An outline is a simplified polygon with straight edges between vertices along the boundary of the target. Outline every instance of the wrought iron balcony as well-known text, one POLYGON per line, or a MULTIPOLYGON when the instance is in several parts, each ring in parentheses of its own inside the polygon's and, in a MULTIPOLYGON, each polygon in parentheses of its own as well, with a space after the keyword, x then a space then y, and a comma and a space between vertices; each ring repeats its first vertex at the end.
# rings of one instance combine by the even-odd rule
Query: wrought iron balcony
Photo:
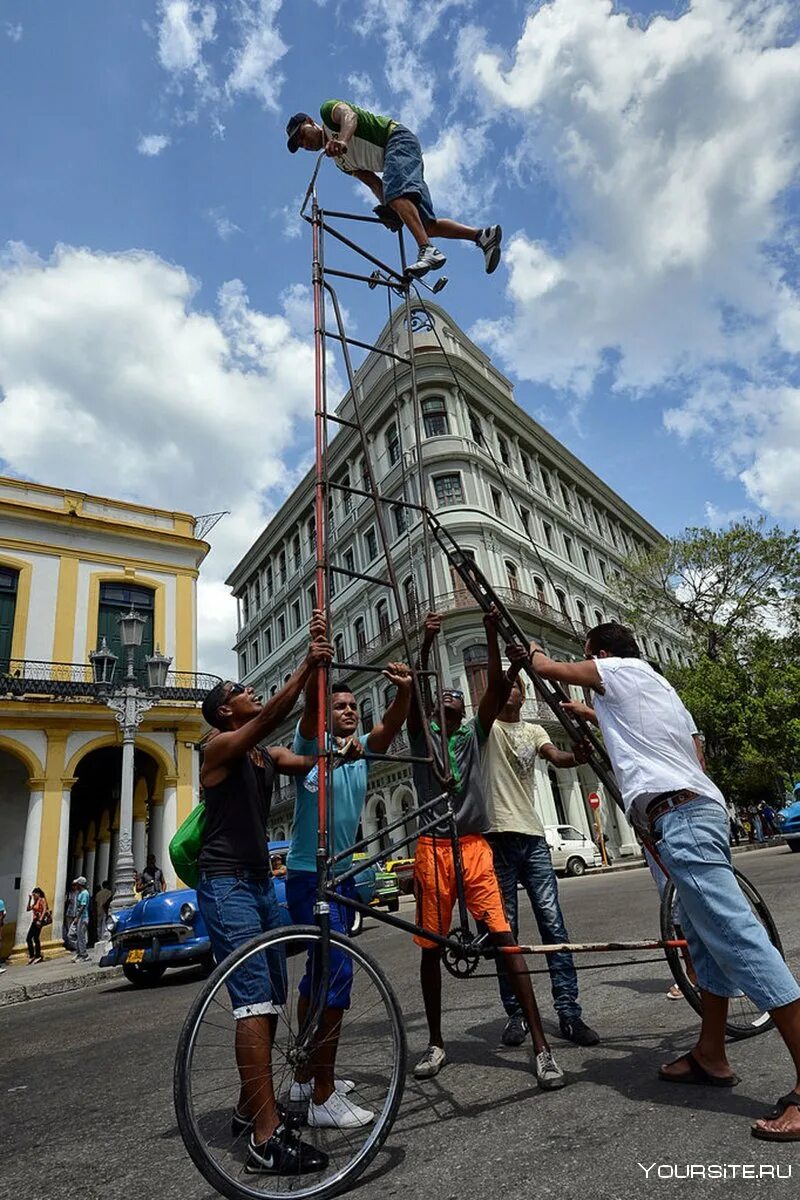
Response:
MULTIPOLYGON (((0 699, 8 697, 16 699, 43 698, 58 700, 71 700, 100 701, 109 690, 94 682, 91 664, 60 663, 43 661, 10 659, 0 662, 0 699)), ((203 673, 169 671, 165 686, 155 693, 162 702, 187 702, 195 704, 201 702, 207 691, 220 682, 219 676, 203 673)), ((148 691, 146 671, 137 672, 136 681, 143 691, 148 691)), ((122 685, 122 676, 113 679, 112 690, 122 685)))

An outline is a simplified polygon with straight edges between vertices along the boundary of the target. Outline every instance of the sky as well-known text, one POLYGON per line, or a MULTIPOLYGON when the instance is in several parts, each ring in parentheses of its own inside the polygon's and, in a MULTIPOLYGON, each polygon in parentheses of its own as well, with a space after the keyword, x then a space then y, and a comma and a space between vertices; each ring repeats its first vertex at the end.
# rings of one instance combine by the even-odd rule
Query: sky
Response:
MULTIPOLYGON (((201 667, 225 675, 234 669, 235 607, 223 580, 309 465, 312 442, 313 384, 309 230, 296 216, 314 159, 286 152, 284 123, 297 110, 315 113, 326 98, 344 98, 400 119, 420 136, 436 213, 479 225, 501 222, 505 236, 502 266, 488 278, 476 248, 450 242, 444 307, 512 379, 518 401, 664 534, 762 512, 788 527, 800 519, 800 190, 800 46, 798 5, 774 0, 697 0, 668 9, 642 0, 625 10, 605 0, 421 0, 0 0, 0 473, 198 514, 230 509, 214 530, 198 588, 201 667)), ((386 318, 384 302, 358 284, 341 292, 355 336, 372 341, 386 318)), ((325 163, 319 197, 329 207, 369 212, 367 191, 325 163)), ((391 253, 388 233, 367 231, 377 254, 391 253)))

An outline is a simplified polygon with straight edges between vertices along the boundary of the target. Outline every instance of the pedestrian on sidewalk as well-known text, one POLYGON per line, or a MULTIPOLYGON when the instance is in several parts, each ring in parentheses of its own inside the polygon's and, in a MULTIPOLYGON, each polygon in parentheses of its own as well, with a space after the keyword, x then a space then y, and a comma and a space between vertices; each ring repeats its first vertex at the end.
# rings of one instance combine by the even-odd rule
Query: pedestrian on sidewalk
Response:
MULTIPOLYGON (((794 1089, 781 1098, 770 1113, 750 1126, 753 1136, 768 1141, 800 1141, 800 987, 739 888, 732 868, 726 802, 721 792, 702 770, 687 725, 684 707, 673 687, 643 660, 632 630, 614 621, 590 629, 584 647, 585 661, 568 663, 553 660, 533 641, 530 648, 537 672, 544 678, 594 691, 593 716, 599 726, 625 803, 628 820, 646 830, 675 887, 681 910, 683 931, 689 945, 702 997, 701 1031, 691 1051, 660 1067, 659 1078, 668 1083, 728 1088, 739 1082, 728 1061, 725 1034, 729 998, 743 991, 763 1012, 769 1012, 791 1055, 796 1073, 794 1089)), ((576 701, 563 702, 564 710, 586 716, 586 706, 576 701)))
POLYGON ((41 951, 40 936, 45 923, 45 919, 48 912, 48 908, 44 891, 38 887, 34 887, 29 896, 26 911, 32 914, 30 926, 26 938, 29 956, 28 965, 44 961, 41 951))
POLYGON ((483 228, 470 227, 450 219, 437 219, 425 178, 421 146, 416 136, 395 119, 375 114, 343 100, 328 100, 321 105, 321 126, 307 113, 297 113, 290 118, 286 128, 288 137, 287 148, 293 154, 300 148, 314 152, 325 151, 339 169, 356 178, 370 189, 379 202, 375 212, 390 229, 396 231, 405 226, 418 245, 418 259, 406 269, 411 278, 420 278, 432 270, 440 270, 446 262, 446 256, 430 242, 431 237, 471 241, 483 252, 486 274, 494 273, 500 261, 502 233, 499 224, 483 228))
MULTIPOLYGON (((515 942, 518 938, 518 885, 522 885, 528 894, 543 945, 570 941, 559 902, 557 879, 536 803, 537 776, 536 763, 540 757, 558 769, 569 769, 589 758, 584 747, 568 752, 557 748, 543 727, 520 719, 527 692, 515 665, 506 676, 513 681, 506 703, 492 727, 482 752, 482 771, 490 824, 487 839, 492 849, 495 870, 515 942)), ((553 1000, 562 1037, 582 1046, 594 1046, 600 1041, 598 1034, 583 1021, 578 995, 578 977, 570 952, 547 954, 553 1000)), ((500 1039, 506 1046, 521 1046, 528 1034, 527 1022, 509 981, 502 954, 496 957, 500 996, 508 1018, 500 1039)))
POLYGON ((79 876, 72 882, 76 888, 75 905, 75 915, 73 923, 76 948, 75 962, 83 962, 90 961, 87 948, 88 937, 90 895, 87 886, 87 879, 83 876, 79 876))
POLYGON ((109 881, 104 880, 95 896, 95 937, 97 942, 102 941, 106 935, 106 926, 109 914, 109 907, 112 896, 109 881))
POLYGON ((155 854, 148 854, 145 868, 140 875, 141 899, 150 898, 166 890, 166 882, 161 869, 157 867, 155 854))

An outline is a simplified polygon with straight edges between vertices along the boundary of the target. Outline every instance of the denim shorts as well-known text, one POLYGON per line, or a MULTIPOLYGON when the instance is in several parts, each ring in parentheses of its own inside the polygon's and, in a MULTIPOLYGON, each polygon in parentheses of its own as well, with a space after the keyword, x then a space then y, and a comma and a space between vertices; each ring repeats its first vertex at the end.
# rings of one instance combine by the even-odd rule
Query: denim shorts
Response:
MULTIPOLYGON (((297 924, 306 925, 315 924, 314 907, 316 900, 316 874, 312 872, 289 870, 286 880, 287 901, 292 921, 297 924)), ((327 1007, 349 1009, 353 978, 352 959, 331 944, 330 959, 330 979, 327 997, 327 1007)), ((349 936, 354 912, 343 905, 331 903, 330 908, 330 929, 349 936)), ((300 994, 307 1000, 311 995, 312 957, 309 952, 306 964, 306 970, 299 986, 300 994)), ((354 899, 359 899, 353 880, 349 879, 335 887, 338 892, 354 899)))
POLYGON ((409 130, 399 124, 390 135, 385 148, 382 177, 384 198, 384 203, 404 196, 415 202, 424 225, 436 220, 430 193, 424 178, 424 168, 421 148, 418 138, 409 130))
MULTIPOLYGON (((197 890, 198 906, 207 928, 215 960, 219 964, 234 951, 260 934, 281 926, 282 920, 271 877, 259 878, 248 874, 216 876, 201 872, 197 890)), ((226 982, 235 1018, 276 1014, 286 1002, 287 990, 285 955, 281 948, 253 955, 235 969, 226 982)))
POLYGON ((743 992, 764 1012, 800 999, 800 987, 746 900, 733 874, 729 840, 729 822, 726 810, 717 802, 703 796, 669 811, 657 819, 654 829, 658 853, 674 884, 680 905, 681 922, 701 989, 716 995, 730 998, 743 992))

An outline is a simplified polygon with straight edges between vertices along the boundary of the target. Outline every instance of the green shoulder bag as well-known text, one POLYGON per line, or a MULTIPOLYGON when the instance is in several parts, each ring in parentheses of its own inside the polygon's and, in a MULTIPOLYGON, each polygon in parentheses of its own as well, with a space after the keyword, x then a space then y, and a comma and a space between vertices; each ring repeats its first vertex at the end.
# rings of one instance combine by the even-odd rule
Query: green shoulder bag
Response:
POLYGON ((169 843, 169 854, 172 865, 178 878, 189 887, 196 889, 199 877, 198 859, 202 845, 205 826, 205 809, 202 800, 190 813, 180 826, 169 843))

